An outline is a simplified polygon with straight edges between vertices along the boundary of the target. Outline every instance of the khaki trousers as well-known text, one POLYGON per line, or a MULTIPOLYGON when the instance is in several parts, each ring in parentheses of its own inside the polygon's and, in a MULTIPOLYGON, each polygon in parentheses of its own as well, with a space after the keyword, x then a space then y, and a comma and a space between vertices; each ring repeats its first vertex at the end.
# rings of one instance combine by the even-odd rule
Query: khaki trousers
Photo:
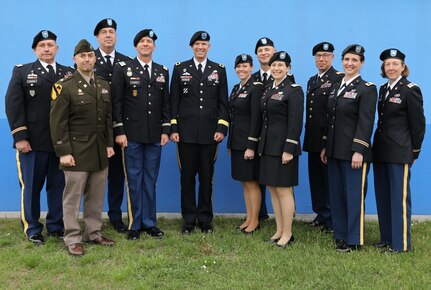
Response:
POLYGON ((91 172, 77 171, 64 171, 65 179, 65 188, 63 194, 63 202, 64 238, 65 245, 67 246, 84 241, 88 241, 93 240, 101 236, 102 214, 108 169, 106 167, 104 170, 91 172), (81 234, 81 228, 78 222, 78 218, 82 194, 84 198, 83 207, 83 217, 85 225, 85 229, 84 234, 81 234))

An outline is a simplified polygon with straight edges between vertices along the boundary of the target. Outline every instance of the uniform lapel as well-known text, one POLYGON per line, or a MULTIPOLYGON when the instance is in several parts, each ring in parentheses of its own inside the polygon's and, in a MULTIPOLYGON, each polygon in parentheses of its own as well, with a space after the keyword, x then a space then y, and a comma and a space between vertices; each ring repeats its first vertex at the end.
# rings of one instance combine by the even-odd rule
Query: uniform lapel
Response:
POLYGON ((147 82, 147 80, 143 77, 144 69, 141 64, 136 57, 135 59, 134 57, 132 64, 132 70, 136 72, 134 73, 137 74, 140 78, 141 85, 143 82, 147 82))
POLYGON ((207 61, 207 62, 202 75, 202 79, 200 80, 203 80, 209 76, 215 69, 214 70, 214 66, 209 60, 208 58, 207 61))
POLYGON ((406 79, 402 78, 395 84, 394 88, 389 90, 389 92, 388 96, 385 100, 385 102, 388 102, 388 100, 399 92, 404 84, 405 84, 405 80, 406 79))
POLYGON ((110 69, 107 63, 106 64, 106 60, 102 55, 100 51, 100 49, 96 49, 95 52, 97 65, 105 70, 109 72, 110 70, 110 69))
POLYGON ((150 82, 151 83, 155 82, 158 75, 159 75, 159 71, 156 64, 153 61, 152 63, 152 68, 150 82))
POLYGON ((34 64, 33 67, 34 68, 33 70, 35 74, 36 74, 47 81, 51 83, 54 83, 49 77, 48 73, 44 67, 42 65, 38 59, 34 64))
POLYGON ((89 85, 78 71, 77 70, 74 74, 74 78, 76 79, 76 83, 79 89, 83 90, 84 91, 88 94, 92 96, 97 98, 97 91, 89 85))

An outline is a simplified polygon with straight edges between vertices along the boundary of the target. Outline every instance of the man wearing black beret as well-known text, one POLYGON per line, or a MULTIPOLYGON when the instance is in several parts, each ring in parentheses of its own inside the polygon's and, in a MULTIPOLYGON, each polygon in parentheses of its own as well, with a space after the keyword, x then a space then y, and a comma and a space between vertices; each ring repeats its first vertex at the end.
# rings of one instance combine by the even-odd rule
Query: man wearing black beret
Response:
MULTIPOLYGON (((94 36, 96 36, 98 42, 99 48, 95 50, 96 58, 96 63, 94 69, 95 73, 110 83, 111 81, 114 67, 117 63, 126 61, 131 59, 129 57, 122 54, 115 50, 117 38, 117 24, 114 19, 107 18, 100 21, 96 26, 94 30, 94 36)), ((110 160, 108 179, 108 213, 109 219, 114 228, 119 232, 125 232, 127 228, 122 219, 122 213, 121 209, 124 193, 124 173, 122 163, 122 159, 121 148, 116 144, 114 145, 115 155, 110 160)))
POLYGON ((178 155, 181 177, 181 210, 184 223, 181 230, 183 234, 191 234, 197 221, 203 233, 213 233, 212 222, 213 218, 212 199, 213 175, 218 145, 225 137, 229 124, 229 118, 227 106, 227 97, 228 93, 226 73, 224 65, 213 62, 206 57, 210 47, 210 35, 205 31, 198 31, 192 36, 189 44, 194 54, 193 59, 175 64, 171 85, 171 140, 178 143, 178 155), (198 201, 196 202, 195 182, 196 174, 199 174, 199 188, 198 201))
POLYGON ((43 226, 39 221, 40 213, 40 193, 45 183, 46 187, 48 211, 46 218, 46 226, 49 236, 63 238, 62 194, 64 186, 64 177, 63 172, 59 170, 59 161, 54 152, 49 127, 49 115, 51 100, 51 88, 56 81, 71 74, 73 70, 56 62, 55 58, 58 51, 58 46, 56 42, 57 37, 52 31, 42 30, 33 38, 32 48, 37 58, 36 62, 16 65, 13 71, 6 95, 6 112, 13 139, 13 146, 17 151, 17 162, 18 174, 21 187, 21 221, 25 235, 32 243, 41 244, 45 241, 42 234, 43 226))
POLYGON ((128 240, 135 240, 140 238, 140 233, 144 231, 151 236, 157 238, 163 237, 164 233, 157 227, 156 212, 156 184, 159 170, 162 147, 169 141, 170 125, 169 98, 169 76, 167 68, 153 61, 152 54, 156 47, 157 34, 151 29, 145 29, 137 33, 133 41, 138 56, 130 61, 118 63, 114 69, 112 84, 113 116, 115 141, 124 151, 124 157, 127 185, 129 195, 128 218, 129 216, 128 240))
POLYGON ((312 55, 314 56, 315 64, 318 70, 318 74, 311 76, 307 84, 306 103, 306 120, 303 150, 308 152, 308 170, 311 198, 313 211, 317 214, 310 225, 324 229, 331 232, 332 228, 328 188, 328 180, 327 165, 322 162, 320 156, 322 139, 324 134, 323 125, 327 122, 326 111, 327 101, 334 84, 338 82, 343 78, 344 74, 337 71, 332 67, 334 46, 329 42, 322 42, 315 45, 312 50, 312 55))

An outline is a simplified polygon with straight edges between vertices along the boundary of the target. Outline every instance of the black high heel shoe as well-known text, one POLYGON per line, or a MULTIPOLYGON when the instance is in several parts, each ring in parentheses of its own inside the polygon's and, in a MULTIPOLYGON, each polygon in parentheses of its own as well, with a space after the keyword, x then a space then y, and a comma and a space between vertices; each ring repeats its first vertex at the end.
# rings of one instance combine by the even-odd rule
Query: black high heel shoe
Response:
POLYGON ((243 228, 242 233, 244 233, 246 235, 251 235, 255 233, 256 231, 260 230, 260 224, 258 224, 255 229, 249 232, 244 229, 243 228))
POLYGON ((285 249, 286 248, 290 246, 294 241, 295 240, 293 234, 287 243, 286 241, 286 243, 281 245, 276 243, 277 247, 285 249))

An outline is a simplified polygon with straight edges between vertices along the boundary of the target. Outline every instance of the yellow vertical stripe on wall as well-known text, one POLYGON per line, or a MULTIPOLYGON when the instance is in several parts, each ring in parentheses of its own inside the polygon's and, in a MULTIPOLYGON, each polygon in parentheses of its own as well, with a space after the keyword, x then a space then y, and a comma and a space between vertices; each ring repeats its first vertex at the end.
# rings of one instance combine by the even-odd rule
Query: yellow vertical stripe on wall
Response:
POLYGON ((367 164, 365 161, 363 164, 362 178, 361 187, 361 205, 360 214, 360 245, 363 245, 364 243, 364 220, 365 216, 364 209, 365 187, 366 176, 367 172, 367 164))
POLYGON ((27 236, 27 234, 28 224, 25 218, 24 196, 25 185, 23 179, 21 168, 21 164, 20 160, 19 155, 20 154, 18 150, 16 150, 16 160, 17 164, 18 176, 21 187, 21 211, 20 216, 21 214, 21 220, 23 224, 23 229, 26 236, 27 236))
POLYGON ((403 212, 402 216, 403 220, 403 251, 407 251, 407 245, 408 247, 407 240, 407 194, 408 168, 408 164, 405 164, 404 168, 403 185, 403 193, 402 200, 403 212))

